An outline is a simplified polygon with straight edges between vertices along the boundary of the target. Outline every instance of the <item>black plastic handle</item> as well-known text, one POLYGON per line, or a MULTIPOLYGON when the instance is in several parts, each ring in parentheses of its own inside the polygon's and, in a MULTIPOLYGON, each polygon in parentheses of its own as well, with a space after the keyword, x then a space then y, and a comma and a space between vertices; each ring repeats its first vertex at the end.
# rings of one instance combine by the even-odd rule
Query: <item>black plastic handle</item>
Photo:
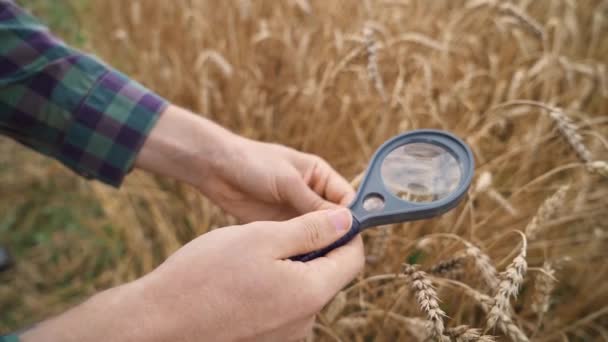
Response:
POLYGON ((326 247, 316 251, 305 254, 298 255, 290 258, 290 260, 304 262, 312 260, 325 255, 335 249, 344 245, 354 238, 360 231, 360 224, 358 220, 354 217, 353 217, 351 229, 346 234, 336 241, 330 245, 326 247))

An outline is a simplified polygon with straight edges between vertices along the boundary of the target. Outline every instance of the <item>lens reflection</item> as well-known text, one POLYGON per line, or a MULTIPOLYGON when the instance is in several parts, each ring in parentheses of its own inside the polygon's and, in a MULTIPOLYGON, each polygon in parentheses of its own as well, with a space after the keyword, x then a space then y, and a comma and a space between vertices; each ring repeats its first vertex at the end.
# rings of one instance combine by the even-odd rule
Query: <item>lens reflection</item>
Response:
POLYGON ((446 197, 456 190, 461 180, 462 174, 460 164, 452 154, 440 146, 427 143, 411 143, 394 149, 384 160, 381 169, 381 174, 386 187, 399 198, 411 202, 430 202, 439 200, 446 197))

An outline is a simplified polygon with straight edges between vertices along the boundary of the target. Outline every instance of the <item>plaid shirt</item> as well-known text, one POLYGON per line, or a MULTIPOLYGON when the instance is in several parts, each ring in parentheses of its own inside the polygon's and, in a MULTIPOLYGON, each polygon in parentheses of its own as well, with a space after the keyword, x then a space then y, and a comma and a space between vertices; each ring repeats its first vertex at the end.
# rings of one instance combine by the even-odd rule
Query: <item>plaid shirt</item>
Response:
POLYGON ((92 57, 70 48, 54 36, 34 18, 9 0, 0 0, 0 132, 40 152, 53 157, 83 176, 96 179, 114 186, 119 186, 132 167, 136 156, 149 132, 166 106, 166 101, 120 73, 92 57))

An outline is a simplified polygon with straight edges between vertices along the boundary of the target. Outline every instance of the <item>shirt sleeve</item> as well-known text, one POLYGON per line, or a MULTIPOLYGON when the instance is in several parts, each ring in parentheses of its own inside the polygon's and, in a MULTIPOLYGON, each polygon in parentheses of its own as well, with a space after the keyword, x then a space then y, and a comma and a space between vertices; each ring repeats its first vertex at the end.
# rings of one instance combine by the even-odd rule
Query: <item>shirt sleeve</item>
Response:
POLYGON ((110 185, 118 187, 127 173, 131 170, 136 157, 148 134, 167 105, 167 101, 154 93, 93 57, 71 48, 55 37, 34 18, 10 0, 0 0, 0 133, 10 136, 19 142, 58 160, 82 176, 97 179, 110 185))
POLYGON ((19 338, 17 335, 11 335, 13 334, 9 335, 0 336, 0 342, 19 342, 20 339, 19 338))

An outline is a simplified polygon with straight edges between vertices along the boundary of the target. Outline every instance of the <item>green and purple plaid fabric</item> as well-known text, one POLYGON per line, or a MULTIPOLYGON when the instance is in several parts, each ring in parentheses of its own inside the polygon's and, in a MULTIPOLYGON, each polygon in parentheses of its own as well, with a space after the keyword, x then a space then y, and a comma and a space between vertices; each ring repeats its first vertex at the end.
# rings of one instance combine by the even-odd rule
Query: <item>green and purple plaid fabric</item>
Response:
POLYGON ((93 178, 117 187, 132 167, 136 156, 149 132, 166 106, 167 101, 94 58, 71 48, 55 37, 42 24, 11 1, 0 0, 0 132, 42 153, 54 157, 78 173, 88 178, 93 178))
POLYGON ((0 342, 19 342, 19 337, 15 335, 8 335, 4 336, 0 336, 0 342))

